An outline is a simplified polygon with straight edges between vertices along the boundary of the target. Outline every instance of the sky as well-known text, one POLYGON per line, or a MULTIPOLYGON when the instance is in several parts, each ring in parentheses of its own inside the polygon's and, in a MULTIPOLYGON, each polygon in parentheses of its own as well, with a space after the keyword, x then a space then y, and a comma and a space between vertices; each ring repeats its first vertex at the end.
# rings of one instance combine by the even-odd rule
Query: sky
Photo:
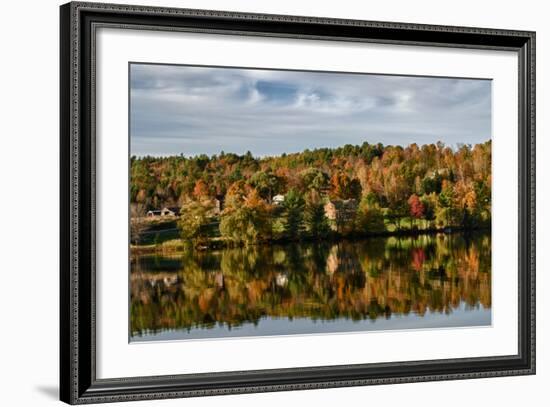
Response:
POLYGON ((346 144, 379 143, 405 146, 415 142, 419 145, 441 141, 452 147, 458 144, 476 144, 491 139, 491 80, 400 76, 302 71, 290 71, 149 64, 130 64, 130 133, 131 155, 142 156, 196 155, 201 154, 213 155, 221 152, 243 154, 248 151, 258 157, 277 155, 324 147, 338 147, 346 144))

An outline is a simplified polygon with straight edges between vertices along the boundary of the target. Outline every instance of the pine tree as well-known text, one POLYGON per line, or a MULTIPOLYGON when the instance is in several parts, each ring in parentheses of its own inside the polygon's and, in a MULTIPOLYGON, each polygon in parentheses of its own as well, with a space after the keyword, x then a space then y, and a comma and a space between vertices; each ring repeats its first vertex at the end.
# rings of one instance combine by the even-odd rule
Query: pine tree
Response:
POLYGON ((285 197, 284 205, 285 211, 285 231, 288 238, 292 240, 298 238, 303 227, 304 200, 297 190, 291 189, 285 197))

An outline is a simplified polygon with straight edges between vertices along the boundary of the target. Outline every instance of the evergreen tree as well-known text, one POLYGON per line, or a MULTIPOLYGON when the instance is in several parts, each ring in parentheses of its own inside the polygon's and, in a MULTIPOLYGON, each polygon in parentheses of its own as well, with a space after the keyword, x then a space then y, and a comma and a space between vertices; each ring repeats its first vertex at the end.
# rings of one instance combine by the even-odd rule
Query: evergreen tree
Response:
POLYGON ((305 213, 305 224, 311 236, 315 238, 325 237, 329 234, 330 228, 327 219, 325 215, 324 204, 318 192, 312 189, 307 195, 305 213))
POLYGON ((285 215, 285 232, 288 238, 293 240, 298 238, 303 228, 303 223, 304 201, 301 195, 294 189, 292 189, 286 194, 284 203, 285 215))

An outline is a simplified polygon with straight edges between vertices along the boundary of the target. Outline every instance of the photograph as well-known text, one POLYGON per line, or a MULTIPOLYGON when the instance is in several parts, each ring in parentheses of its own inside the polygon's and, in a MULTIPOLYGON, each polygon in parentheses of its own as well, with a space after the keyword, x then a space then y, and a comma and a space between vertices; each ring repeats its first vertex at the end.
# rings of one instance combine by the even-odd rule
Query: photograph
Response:
MULTIPOLYGON (((204 0, 185 7, 72 2, 59 6, 59 46, 56 81, 40 81, 59 86, 59 115, 47 113, 48 120, 59 120, 59 251, 49 250, 59 262, 59 332, 51 336, 58 344, 59 400, 71 404, 147 401, 215 396, 278 405, 296 393, 321 405, 358 398, 381 404, 394 397, 409 404, 421 382, 438 382, 440 396, 415 398, 429 402, 459 392, 458 403, 519 401, 545 380, 524 377, 537 374, 536 221, 536 72, 536 37, 544 19, 525 6, 495 15, 493 8, 457 7, 452 16, 431 6, 380 6, 388 11, 380 14, 370 5, 284 6, 279 2, 266 9, 204 5, 204 0), (497 386, 513 389, 513 379, 528 386, 528 391, 499 392, 497 386)), ((43 135, 43 119, 16 121, 34 126, 34 134, 43 135)), ((49 295, 56 289, 38 283, 40 290, 49 295)), ((23 234, 30 228, 12 227, 7 229, 23 234)), ((32 148, 52 161, 45 148, 32 148)), ((17 183, 37 176, 13 176, 17 183)), ((11 154, 17 162, 25 148, 11 154)), ((32 341, 36 335, 15 335, 32 341)))
POLYGON ((471 78, 391 75, 376 73, 316 71, 128 62, 129 121, 129 261, 129 342, 135 342, 397 330, 490 327, 492 323, 491 291, 492 81, 488 78, 471 78))

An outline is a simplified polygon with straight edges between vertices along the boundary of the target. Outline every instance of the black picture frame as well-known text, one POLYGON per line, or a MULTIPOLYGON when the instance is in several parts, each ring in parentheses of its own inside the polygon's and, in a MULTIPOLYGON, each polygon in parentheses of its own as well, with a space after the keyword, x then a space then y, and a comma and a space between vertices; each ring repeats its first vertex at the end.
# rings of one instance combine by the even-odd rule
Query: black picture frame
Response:
POLYGON ((107 402, 336 387, 535 374, 535 32, 320 18, 106 4, 73 2, 60 6, 60 219, 60 397, 62 401, 72 404, 107 402), (95 59, 94 38, 96 27, 113 26, 137 30, 179 30, 214 33, 363 42, 515 51, 519 58, 519 164, 518 287, 519 321, 518 354, 506 356, 311 367, 217 373, 102 379, 96 378, 95 306, 96 302, 95 273, 95 59))

